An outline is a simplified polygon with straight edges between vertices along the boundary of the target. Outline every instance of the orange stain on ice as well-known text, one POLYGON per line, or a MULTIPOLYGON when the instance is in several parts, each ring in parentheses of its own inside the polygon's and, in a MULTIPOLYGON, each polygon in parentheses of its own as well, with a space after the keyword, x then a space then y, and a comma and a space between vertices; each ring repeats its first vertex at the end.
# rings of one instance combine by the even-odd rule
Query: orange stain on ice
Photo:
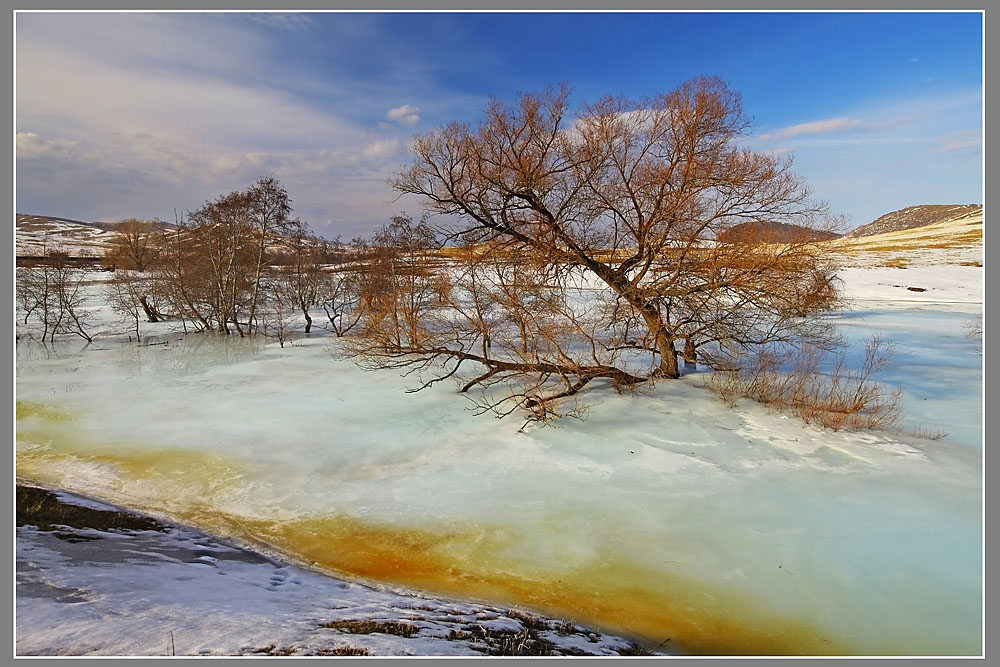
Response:
POLYGON ((633 637, 652 647, 665 644, 687 653, 713 655, 845 655, 851 652, 808 623, 759 608, 753 601, 734 592, 628 562, 596 563, 556 573, 534 564, 512 562, 494 555, 504 552, 504 544, 491 542, 490 535, 504 535, 475 526, 444 533, 372 525, 343 516, 304 521, 282 522, 253 522, 254 532, 283 551, 326 570, 456 597, 476 599, 496 604, 518 605, 633 637))

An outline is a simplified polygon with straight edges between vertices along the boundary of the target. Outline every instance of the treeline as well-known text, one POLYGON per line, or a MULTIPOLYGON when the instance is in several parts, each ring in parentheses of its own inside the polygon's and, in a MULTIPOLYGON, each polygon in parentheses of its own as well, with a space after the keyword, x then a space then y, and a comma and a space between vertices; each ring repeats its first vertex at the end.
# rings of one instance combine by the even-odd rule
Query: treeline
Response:
MULTIPOLYGON (((404 215, 397 216, 370 240, 358 238, 347 244, 325 240, 313 234, 306 222, 292 216, 292 203, 285 188, 273 177, 257 179, 249 188, 217 197, 171 226, 155 220, 128 219, 117 224, 111 246, 100 263, 113 272, 106 294, 107 304, 127 321, 138 339, 141 322, 175 321, 185 331, 208 331, 245 336, 261 334, 277 337, 283 345, 293 328, 311 332, 316 313, 321 311, 331 331, 340 337, 356 327, 364 313, 388 307, 385 292, 394 293, 389 284, 400 278, 395 259, 434 247, 434 233, 404 215)), ((84 303, 86 275, 66 252, 50 247, 33 263, 17 271, 17 296, 25 326, 33 320, 40 326, 42 338, 52 341, 57 334, 73 334, 91 341, 94 322, 84 303)), ((383 315, 372 315, 379 322, 383 315)))

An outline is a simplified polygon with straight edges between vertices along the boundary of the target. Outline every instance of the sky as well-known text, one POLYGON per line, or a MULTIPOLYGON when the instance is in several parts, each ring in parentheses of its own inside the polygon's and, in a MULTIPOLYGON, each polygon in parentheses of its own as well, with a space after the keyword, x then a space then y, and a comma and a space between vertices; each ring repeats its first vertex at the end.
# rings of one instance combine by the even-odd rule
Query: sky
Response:
POLYGON ((667 92, 696 75, 717 75, 742 95, 743 111, 754 121, 744 142, 756 149, 794 155, 794 168, 850 230, 906 205, 982 203, 983 79, 983 15, 978 12, 847 13, 695 12, 334 12, 321 13, 21 12, 15 14, 16 212, 92 221, 115 221, 133 217, 169 221, 264 176, 275 176, 289 192, 295 214, 325 238, 365 236, 400 212, 420 217, 421 201, 395 194, 387 180, 410 162, 408 147, 414 135, 455 121, 477 123, 491 96, 508 101, 551 84, 568 83, 574 104, 593 101, 607 94, 638 98, 667 92))

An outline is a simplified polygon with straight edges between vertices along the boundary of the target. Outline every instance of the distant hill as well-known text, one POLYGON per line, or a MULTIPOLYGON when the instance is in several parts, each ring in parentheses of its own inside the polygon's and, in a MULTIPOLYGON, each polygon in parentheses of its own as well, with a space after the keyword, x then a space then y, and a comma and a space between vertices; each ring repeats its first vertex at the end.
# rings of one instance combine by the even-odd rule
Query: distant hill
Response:
POLYGON ((812 241, 824 241, 839 238, 840 234, 828 231, 816 230, 793 224, 768 221, 752 221, 736 225, 717 235, 717 242, 728 244, 771 243, 782 243, 812 241))
MULTIPOLYGON (((26 259, 41 258, 47 250, 57 250, 67 253, 71 258, 92 261, 102 258, 112 245, 118 223, 91 222, 48 216, 24 214, 16 214, 16 257, 26 259)), ((281 236, 271 234, 268 240, 273 243, 272 249, 280 249, 284 246, 281 236)), ((157 222, 165 230, 177 229, 175 225, 163 222, 157 222)))
POLYGON ((920 265, 953 265, 981 267, 984 261, 983 246, 983 207, 977 207, 974 211, 939 222, 871 235, 851 237, 845 236, 823 244, 840 266, 881 267, 904 269, 911 264, 920 265))
POLYGON ((40 215, 16 214, 16 253, 17 257, 41 256, 46 249, 60 249, 74 256, 87 257, 100 257, 109 246, 112 233, 113 223, 90 222, 40 215))
POLYGON ((856 238, 910 229, 967 217, 982 213, 982 204, 953 205, 922 205, 912 206, 888 213, 869 223, 859 227, 844 236, 848 238, 856 238))
MULTIPOLYGON (((16 214, 16 257, 38 257, 43 255, 46 249, 67 252, 71 257, 90 258, 100 258, 110 247, 117 222, 90 222, 50 216, 23 214, 16 214)), ((165 228, 173 228, 169 223, 159 223, 165 228)))
POLYGON ((106 231, 112 230, 116 223, 96 222, 88 222, 77 220, 48 216, 21 214, 16 214, 16 225, 18 229, 22 229, 34 231, 58 230, 63 231, 78 225, 100 229, 106 231))

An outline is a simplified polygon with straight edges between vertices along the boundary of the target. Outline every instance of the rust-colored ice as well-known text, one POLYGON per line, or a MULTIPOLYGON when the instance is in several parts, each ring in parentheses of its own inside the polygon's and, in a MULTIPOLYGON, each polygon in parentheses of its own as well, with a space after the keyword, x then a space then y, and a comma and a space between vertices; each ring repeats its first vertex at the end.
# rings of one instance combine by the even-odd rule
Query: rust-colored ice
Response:
POLYGON ((372 525, 347 517, 329 517, 305 521, 253 523, 253 531, 285 552, 327 570, 448 595, 527 607, 640 639, 650 646, 666 645, 693 654, 734 655, 825 655, 848 654, 849 650, 804 621, 761 609, 754 601, 726 589, 619 560, 608 566, 600 561, 568 571, 552 570, 544 564, 502 561, 490 555, 503 552, 505 544, 491 543, 489 538, 504 531, 482 530, 481 526, 458 527, 445 533, 372 525))

